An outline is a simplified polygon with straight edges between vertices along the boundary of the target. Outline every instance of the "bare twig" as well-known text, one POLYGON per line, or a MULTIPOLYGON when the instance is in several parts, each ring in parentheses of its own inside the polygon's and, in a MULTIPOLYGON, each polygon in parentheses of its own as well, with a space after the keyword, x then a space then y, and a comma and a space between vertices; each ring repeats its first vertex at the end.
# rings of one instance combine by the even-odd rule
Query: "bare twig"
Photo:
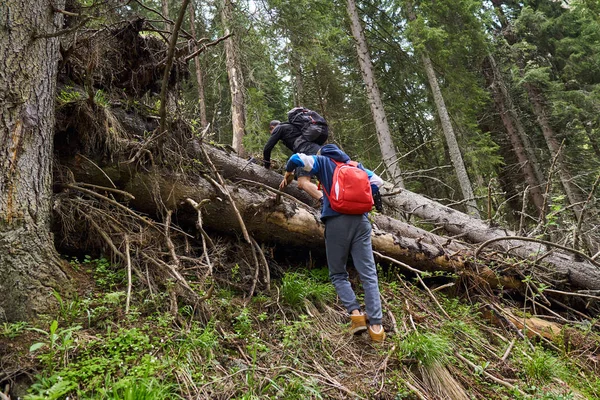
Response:
POLYGON ((72 184, 79 187, 86 187, 94 189, 106 191, 116 193, 125 197, 129 199, 134 200, 135 198, 133 195, 125 191, 114 188, 111 188, 82 182, 79 182, 72 184))
MULTIPOLYGON (((207 162, 210 166, 213 172, 217 177, 220 183, 219 188, 228 198, 235 213, 241 228, 244 239, 250 244, 251 242, 248 232, 242 217, 238 210, 234 200, 226 186, 224 181, 222 177, 217 170, 205 149, 201 146, 201 150, 207 162)), ((215 183, 213 179, 214 184, 215 183)))
MULTIPOLYGON (((494 382, 503 386, 510 390, 519 392, 524 398, 528 396, 517 387, 513 385, 508 382, 496 377, 484 370, 478 369, 482 371, 483 375, 494 382)), ((477 370, 478 368, 476 365, 461 355, 457 352, 454 352, 455 356, 474 370, 477 370)))
POLYGON ((125 313, 128 314, 129 312, 131 296, 132 282, 131 264, 129 236, 125 234, 125 251, 127 266, 127 276, 128 282, 127 289, 126 306, 125 313))
POLYGON ((71 28, 61 30, 51 33, 42 33, 36 34, 32 37, 35 39, 48 38, 52 38, 61 36, 74 32, 78 30, 88 22, 92 18, 88 16, 82 19, 79 24, 71 28))
POLYGON ((420 275, 416 275, 419 281, 423 287, 427 292, 432 299, 448 320, 450 320, 450 316, 446 313, 445 309, 440 304, 435 296, 427 286, 422 279, 420 275))
POLYGON ((112 185, 115 189, 116 187, 116 186, 109 176, 108 176, 104 170, 97 165, 94 161, 79 153, 78 155, 77 153, 77 157, 82 157, 96 167, 108 180, 112 185))
POLYGON ((204 51, 209 47, 217 45, 217 44, 226 39, 230 37, 233 34, 228 34, 226 35, 206 44, 202 44, 202 47, 184 58, 183 61, 187 63, 189 60, 195 57, 204 51))
POLYGON ((266 290, 269 291, 270 289, 270 272, 268 263, 264 254, 263 250, 259 245, 254 238, 251 238, 253 244, 256 248, 261 260, 264 267, 264 282, 266 286, 266 290))
POLYGON ((188 5, 190 0, 183 0, 177 20, 173 29, 173 32, 170 41, 167 56, 167 60, 163 76, 160 98, 160 108, 159 112, 160 122, 160 132, 164 132, 166 127, 166 99, 168 80, 173 62, 173 57, 175 50, 180 28, 188 5))
POLYGON ((579 245, 579 240, 583 218, 585 211, 587 207, 594 195, 594 193, 600 182, 600 173, 595 181, 585 202, 582 207, 578 217, 577 226, 574 232, 573 237, 573 248, 577 248, 579 245))
POLYGON ((513 347, 516 342, 516 339, 513 339, 510 343, 501 359, 502 361, 506 361, 513 347))
POLYGON ((576 292, 567 292, 558 290, 550 289, 544 289, 545 292, 553 293, 571 296, 582 297, 591 298, 596 300, 600 300, 600 297, 584 293, 576 292))
POLYGON ((373 254, 381 258, 386 260, 397 264, 409 270, 410 271, 420 275, 422 275, 426 273, 410 266, 409 265, 402 262, 393 258, 386 256, 376 251, 373 251, 373 254))
POLYGON ((254 261, 256 267, 255 269, 255 273, 253 277, 252 285, 247 298, 245 302, 246 307, 247 306, 251 299, 254 293, 258 279, 260 268, 260 264, 256 253, 257 253, 258 250, 260 253, 260 249, 257 244, 256 248, 255 249, 254 243, 256 243, 254 239, 251 236, 250 239, 251 243, 250 244, 254 261))
MULTIPOLYGON (((130 164, 135 162, 140 158, 143 153, 148 153, 147 147, 155 140, 163 136, 168 131, 156 131, 147 139, 146 139, 142 145, 131 159, 122 162, 122 164, 130 164)), ((151 161, 154 161, 153 160, 150 152, 151 161)))
POLYGON ((291 200, 303 206, 308 208, 313 209, 313 207, 306 204, 291 195, 271 187, 262 183, 246 179, 239 179, 237 182, 249 183, 250 184, 258 186, 277 194, 279 196, 281 196, 291 200))
POLYGON ((172 266, 159 259, 156 259, 150 256, 143 252, 142 251, 141 255, 157 266, 161 268, 166 268, 179 284, 186 289, 193 295, 193 299, 198 300, 198 296, 196 292, 191 288, 183 276, 172 266))
POLYGON ((64 187, 76 190, 90 195, 101 199, 109 203, 131 215, 145 224, 154 228, 158 230, 154 223, 142 217, 130 209, 115 201, 109 198, 91 190, 86 189, 72 184, 63 184, 64 187))
POLYGON ((208 235, 204 230, 202 224, 202 216, 201 209, 202 205, 209 201, 208 200, 204 200, 199 204, 192 199, 187 197, 186 201, 195 208, 198 214, 197 224, 197 228, 200 230, 201 234, 203 249, 203 253, 206 259, 208 267, 208 275, 212 275, 213 271, 213 267, 209 256, 207 247, 206 243, 209 242, 214 249, 214 244, 208 235))
POLYGON ((174 21, 170 19, 165 16, 160 12, 154 9, 147 6, 140 1, 138 0, 134 0, 135 2, 143 8, 160 16, 163 20, 172 25, 174 24, 174 21))
POLYGON ((94 228, 98 232, 108 245, 111 249, 115 255, 119 256, 122 260, 126 260, 126 258, 124 254, 120 251, 118 249, 113 242, 109 235, 95 222, 93 218, 87 215, 86 214, 86 218, 94 228))
POLYGON ((172 210, 168 210, 167 213, 164 230, 164 234, 167 245, 167 247, 169 250, 172 259, 176 266, 179 267, 180 263, 179 257, 177 256, 174 245, 170 237, 169 229, 171 222, 171 220, 172 210))
POLYGON ((505 240, 516 240, 532 242, 538 243, 568 251, 578 255, 586 259, 596 266, 600 268, 600 264, 590 257, 579 251, 575 249, 564 246, 551 242, 539 239, 531 238, 527 237, 513 236, 506 236, 502 237, 499 237, 488 240, 480 245, 476 251, 474 255, 475 260, 477 258, 481 250, 488 245, 494 242, 505 240))

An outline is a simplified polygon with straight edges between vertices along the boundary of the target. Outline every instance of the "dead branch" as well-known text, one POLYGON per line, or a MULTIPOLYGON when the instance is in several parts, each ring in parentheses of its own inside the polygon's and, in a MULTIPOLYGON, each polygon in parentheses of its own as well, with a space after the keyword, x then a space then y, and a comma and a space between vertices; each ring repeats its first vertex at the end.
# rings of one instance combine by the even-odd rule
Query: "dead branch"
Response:
POLYGON ((121 251, 119 251, 108 234, 95 222, 93 218, 86 214, 86 218, 94 228, 101 236, 111 249, 115 255, 119 256, 122 260, 125 260, 126 258, 121 251))
POLYGON ((228 190, 222 177, 217 170, 205 149, 201 146, 201 150, 206 160, 209 164, 213 172, 219 180, 221 190, 228 198, 233 209, 235 213, 241 228, 243 236, 246 241, 251 244, 250 236, 249 235, 245 224, 241 215, 238 210, 234 200, 228 190))
POLYGON ((266 286, 266 290, 270 292, 270 272, 268 263, 264 254, 263 250, 259 245, 254 238, 251 237, 252 242, 255 247, 264 267, 264 282, 266 286))
POLYGON ((587 207, 594 195, 594 193, 598 186, 600 182, 600 173, 594 183, 587 198, 580 211, 577 222, 577 226, 574 232, 573 237, 573 248, 577 249, 578 245, 583 220, 583 216, 587 208, 587 207))
POLYGON ((92 184, 81 182, 77 182, 73 185, 80 187, 86 187, 94 189, 106 191, 114 193, 116 193, 125 197, 132 200, 135 200, 135 197, 131 194, 125 191, 114 188, 111 188, 92 184))
POLYGON ((214 244, 208 235, 204 230, 202 226, 202 221, 201 206, 209 200, 204 200, 199 204, 192 199, 187 197, 186 202, 194 207, 198 214, 198 217, 196 225, 199 230, 200 230, 202 239, 203 253, 206 259, 208 267, 208 271, 207 275, 212 275, 213 271, 213 267, 209 257, 206 243, 209 242, 214 249, 214 244))
MULTIPOLYGON (((520 393, 524 398, 528 396, 517 387, 513 385, 508 382, 496 377, 484 370, 481 371, 486 377, 494 382, 503 386, 507 388, 512 391, 516 391, 520 393)), ((473 363, 458 353, 458 352, 454 352, 455 356, 474 370, 482 370, 479 368, 473 363)))
POLYGON ((175 248, 170 236, 169 229, 171 222, 171 220, 172 210, 168 210, 167 213, 165 224, 164 237, 172 259, 175 264, 176 268, 180 266, 180 262, 179 258, 176 253, 175 248))
POLYGON ((492 243, 504 240, 519 240, 538 243, 568 251, 569 251, 582 257, 589 261, 593 264, 600 268, 600 264, 590 257, 579 251, 575 249, 544 240, 526 237, 514 236, 502 236, 504 237, 499 237, 488 240, 480 245, 474 254, 474 257, 476 260, 480 252, 480 251, 488 245, 492 243))
POLYGON ((232 34, 230 33, 211 42, 206 44, 202 44, 202 47, 196 51, 189 55, 184 58, 183 61, 187 63, 189 60, 195 57, 204 51, 209 47, 214 46, 221 42, 221 41, 225 40, 231 36, 232 34))
POLYGON ((127 289, 126 306, 125 313, 128 314, 129 312, 131 295, 132 283, 131 263, 129 238, 128 235, 125 235, 125 251, 127 266, 127 289))
POLYGON ((164 132, 166 127, 166 97, 169 78, 173 62, 173 57, 175 50, 180 28, 188 5, 190 0, 183 0, 177 20, 173 29, 173 32, 170 41, 167 56, 167 60, 163 76, 160 98, 160 107, 159 111, 160 123, 160 132, 164 132))
POLYGON ((252 254, 254 260, 255 266, 255 272, 253 278, 252 284, 247 298, 244 304, 247 306, 251 299, 254 293, 258 279, 260 268, 260 264, 256 253, 258 252, 256 251, 260 251, 260 248, 256 249, 254 245, 255 241, 251 236, 250 238, 251 242, 250 243, 252 254))

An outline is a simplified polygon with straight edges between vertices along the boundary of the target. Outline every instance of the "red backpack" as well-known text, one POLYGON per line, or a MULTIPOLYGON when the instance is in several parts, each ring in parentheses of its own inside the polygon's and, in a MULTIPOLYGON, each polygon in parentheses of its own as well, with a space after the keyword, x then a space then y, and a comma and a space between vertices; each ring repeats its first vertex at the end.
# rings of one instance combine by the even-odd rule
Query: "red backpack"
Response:
POLYGON ((354 161, 349 161, 345 163, 332 160, 336 165, 333 175, 331 191, 328 194, 324 187, 323 192, 327 195, 330 205, 333 210, 342 214, 362 214, 368 212, 372 209, 374 203, 369 178, 367 172, 358 167, 358 163, 354 161))

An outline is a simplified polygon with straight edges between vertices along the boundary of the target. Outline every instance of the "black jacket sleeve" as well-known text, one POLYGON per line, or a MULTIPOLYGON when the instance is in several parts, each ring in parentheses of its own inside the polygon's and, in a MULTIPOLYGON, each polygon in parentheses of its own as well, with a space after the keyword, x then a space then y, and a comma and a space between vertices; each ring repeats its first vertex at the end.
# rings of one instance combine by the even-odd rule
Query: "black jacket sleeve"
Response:
POLYGON ((281 129, 279 124, 273 131, 263 150, 263 164, 265 168, 269 169, 271 164, 270 159, 272 150, 280 139, 281 137, 281 129))

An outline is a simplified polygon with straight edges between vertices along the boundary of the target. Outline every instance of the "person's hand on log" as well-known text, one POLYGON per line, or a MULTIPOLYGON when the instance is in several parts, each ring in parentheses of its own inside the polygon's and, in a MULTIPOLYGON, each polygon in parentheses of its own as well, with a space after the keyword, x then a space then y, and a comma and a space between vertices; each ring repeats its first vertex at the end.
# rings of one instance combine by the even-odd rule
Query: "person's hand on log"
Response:
POLYGON ((286 171, 284 175, 284 179, 282 181, 279 186, 279 189, 282 190, 290 183, 291 183, 294 178, 294 173, 292 172, 288 172, 286 171))

